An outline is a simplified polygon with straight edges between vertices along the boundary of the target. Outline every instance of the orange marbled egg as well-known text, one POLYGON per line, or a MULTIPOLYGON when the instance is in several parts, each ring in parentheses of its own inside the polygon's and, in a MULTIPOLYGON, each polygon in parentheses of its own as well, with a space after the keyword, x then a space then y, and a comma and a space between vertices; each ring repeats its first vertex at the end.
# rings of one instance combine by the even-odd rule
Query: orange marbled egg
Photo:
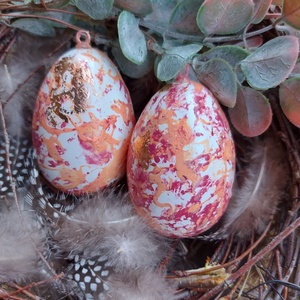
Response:
POLYGON ((175 82, 166 86, 153 96, 142 113, 134 129, 129 148, 127 162, 127 173, 129 194, 137 213, 145 218, 151 226, 164 236, 173 237, 189 237, 197 235, 211 228, 220 218, 224 213, 230 199, 233 185, 235 168, 235 148, 227 120, 220 106, 208 89, 198 83, 194 82, 183 76, 179 76, 175 82))
POLYGON ((133 109, 129 93, 116 67, 106 55, 100 51, 91 47, 89 43, 89 34, 83 31, 77 33, 77 47, 64 54, 53 64, 40 89, 35 106, 32 124, 33 128, 33 142, 37 155, 39 167, 45 178, 56 188, 65 192, 77 194, 94 192, 102 189, 116 182, 125 174, 126 157, 129 142, 135 121, 133 109), (80 39, 85 36, 85 42, 80 39))

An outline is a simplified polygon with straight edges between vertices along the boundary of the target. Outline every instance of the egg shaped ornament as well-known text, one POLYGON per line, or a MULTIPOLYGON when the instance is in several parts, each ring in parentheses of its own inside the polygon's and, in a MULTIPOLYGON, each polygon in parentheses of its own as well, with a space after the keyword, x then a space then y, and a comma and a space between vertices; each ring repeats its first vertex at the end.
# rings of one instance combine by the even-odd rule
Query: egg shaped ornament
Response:
POLYGON ((235 170, 235 148, 227 119, 218 103, 209 90, 199 83, 192 81, 185 75, 179 75, 175 82, 166 86, 157 92, 148 103, 138 120, 132 135, 127 158, 127 175, 130 198, 138 214, 146 218, 149 224, 162 235, 175 238, 191 237, 199 234, 211 228, 220 218, 224 213, 231 196, 235 170))
POLYGON ((90 37, 87 31, 79 31, 76 36, 77 46, 61 56, 52 66, 40 88, 34 111, 32 124, 33 130, 33 144, 36 151, 39 167, 46 180, 59 190, 69 193, 78 194, 95 192, 115 183, 125 174, 126 158, 130 138, 135 122, 134 112, 128 90, 116 67, 104 53, 90 46, 90 37))

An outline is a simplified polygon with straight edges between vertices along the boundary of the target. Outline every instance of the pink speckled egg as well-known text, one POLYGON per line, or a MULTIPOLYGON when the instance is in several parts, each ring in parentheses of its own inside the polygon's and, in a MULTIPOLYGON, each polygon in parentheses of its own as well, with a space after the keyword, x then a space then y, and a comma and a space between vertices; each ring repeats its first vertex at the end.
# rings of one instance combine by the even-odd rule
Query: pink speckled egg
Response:
POLYGON ((59 190, 70 193, 78 194, 94 192, 102 189, 118 181, 125 173, 127 150, 135 121, 133 109, 129 93, 116 67, 104 53, 91 47, 89 34, 83 30, 77 33, 77 47, 64 54, 54 63, 40 88, 33 115, 33 142, 37 155, 39 167, 46 180, 59 190), (86 38, 82 41, 82 37, 86 38))
POLYGON ((127 158, 127 172, 129 195, 138 214, 146 218, 149 224, 162 235, 170 237, 189 237, 197 235, 207 230, 215 224, 224 213, 230 199, 233 185, 235 168, 235 148, 227 120, 220 106, 209 90, 200 84, 192 81, 181 75, 176 81, 157 92, 151 99, 138 120, 132 135, 127 158))

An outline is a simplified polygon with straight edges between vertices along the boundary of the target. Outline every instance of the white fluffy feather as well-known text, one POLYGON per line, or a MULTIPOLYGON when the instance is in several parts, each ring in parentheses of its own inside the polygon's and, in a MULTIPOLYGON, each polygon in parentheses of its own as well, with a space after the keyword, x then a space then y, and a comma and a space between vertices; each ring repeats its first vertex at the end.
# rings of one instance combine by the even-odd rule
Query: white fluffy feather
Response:
POLYGON ((87 199, 75 209, 56 232, 54 237, 63 252, 68 252, 72 255, 83 253, 85 258, 89 258, 97 254, 103 254, 107 256, 112 265, 118 269, 123 268, 134 268, 138 266, 152 266, 157 264, 164 256, 168 248, 168 243, 167 239, 161 237, 152 231, 139 216, 134 213, 133 208, 129 203, 127 194, 124 195, 111 192, 107 194, 99 193, 90 199, 87 199))
POLYGON ((40 226, 38 222, 34 219, 32 214, 28 211, 22 211, 23 216, 27 229, 24 226, 16 207, 11 207, 10 211, 3 209, 0 213, 0 282, 19 281, 27 279, 40 271, 41 264, 39 255, 33 244, 33 242, 41 254, 45 249, 46 233, 40 226))
POLYGON ((120 274, 114 274, 110 277, 108 282, 109 290, 107 294, 104 298, 106 300, 150 300, 170 300, 175 299, 174 294, 175 288, 169 285, 161 274, 157 273, 152 270, 148 268, 139 268, 135 269, 132 269, 120 274))

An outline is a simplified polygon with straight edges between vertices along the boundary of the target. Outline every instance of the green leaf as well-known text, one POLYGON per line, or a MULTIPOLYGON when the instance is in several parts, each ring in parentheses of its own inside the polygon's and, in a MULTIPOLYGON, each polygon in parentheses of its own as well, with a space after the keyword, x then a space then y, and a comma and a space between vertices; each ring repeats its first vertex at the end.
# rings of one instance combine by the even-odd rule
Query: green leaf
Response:
POLYGON ((205 63, 199 67, 194 68, 197 77, 200 82, 208 88, 219 101, 219 102, 228 107, 234 107, 236 102, 237 90, 237 86, 236 77, 231 67, 227 62, 223 60, 218 58, 214 58, 205 63))
POLYGON ((226 1, 212 0, 205 0, 205 1, 200 8, 197 15, 197 23, 201 31, 207 36, 215 34, 222 35, 233 34, 238 32, 244 28, 250 21, 253 13, 254 8, 254 4, 252 0, 230 0, 226 1))
POLYGON ((282 17, 284 17, 284 21, 291 26, 299 30, 300 30, 300 1, 296 0, 284 0, 283 3, 282 13, 282 17))
POLYGON ((196 21, 197 13, 201 5, 203 4, 204 0, 184 0, 180 2, 179 2, 175 8, 174 9, 170 18, 169 24, 169 28, 170 28, 177 31, 181 33, 195 35, 200 35, 201 33, 196 21))
POLYGON ((300 76, 300 59, 298 59, 290 75, 294 77, 295 76, 300 76))
MULTIPOLYGON (((74 20, 75 20, 74 15, 66 13, 53 11, 46 11, 46 10, 42 12, 38 12, 34 13, 38 16, 39 15, 50 17, 57 20, 65 22, 71 24, 73 24, 74 20)), ((68 28, 66 27, 68 26, 58 22, 47 20, 42 20, 46 23, 53 27, 64 28, 68 28)), ((67 6, 69 7, 64 10, 70 11, 74 11, 77 9, 73 6, 67 6)))
POLYGON ((188 62, 191 57, 201 50, 202 45, 197 44, 191 44, 187 45, 181 46, 171 48, 166 50, 165 54, 162 55, 161 59, 157 62, 155 71, 158 79, 162 81, 168 81, 176 77, 178 74, 184 67, 188 62))
POLYGON ((280 105, 284 113, 291 123, 300 128, 300 78, 292 78, 287 80, 280 85, 279 92, 280 105))
POLYGON ((56 33, 53 27, 48 24, 42 20, 33 18, 20 18, 12 23, 11 26, 22 30, 37 36, 48 37, 54 37, 56 33))
POLYGON ((186 60, 187 59, 188 59, 195 54, 200 51, 203 46, 199 44, 189 44, 187 45, 186 45, 175 47, 170 48, 166 50, 166 53, 172 55, 176 55, 186 60))
MULTIPOLYGON (((205 62, 214 58, 219 58, 226 61, 228 63, 229 63, 236 74, 238 80, 241 84, 244 81, 245 77, 243 73, 238 67, 239 63, 247 57, 250 53, 250 52, 240 47, 234 46, 218 46, 214 48, 213 48, 197 57, 198 63, 200 59, 200 61, 205 62)), ((196 61, 193 62, 196 63, 196 61)))
POLYGON ((257 24, 261 22, 264 18, 268 11, 271 4, 272 4, 272 0, 254 0, 254 16, 251 21, 252 24, 257 24))
POLYGON ((130 12, 136 15, 140 16, 144 16, 152 13, 153 11, 152 3, 151 0, 142 0, 144 1, 136 0, 115 0, 113 5, 119 8, 130 12))
POLYGON ((260 135, 268 129, 271 123, 272 119, 272 112, 270 104, 268 100, 262 93, 251 88, 247 87, 240 86, 238 88, 236 105, 228 110, 230 119, 234 127, 243 135, 248 137, 252 137, 260 135))
POLYGON ((119 15, 118 22, 118 32, 120 45, 123 53, 126 58, 136 64, 142 64, 145 60, 147 56, 147 50, 146 41, 145 37, 143 33, 139 28, 138 21, 132 13, 124 11, 119 15))
POLYGON ((179 57, 174 55, 170 55, 164 54, 158 62, 156 62, 155 67, 155 73, 157 78, 162 81, 168 81, 176 77, 186 64, 186 62, 179 57))
POLYGON ((128 76, 132 78, 140 78, 142 77, 151 71, 153 67, 155 58, 156 56, 153 52, 149 52, 146 59, 142 64, 138 65, 133 63, 127 59, 119 48, 112 48, 112 53, 116 61, 118 66, 122 72, 123 73, 128 76))
POLYGON ((293 36, 280 36, 272 39, 260 47, 241 62, 241 68, 245 75, 248 82, 253 88, 262 90, 271 88, 277 86, 286 79, 294 67, 298 56, 299 48, 299 42, 297 38, 293 36))
POLYGON ((153 13, 150 14, 145 17, 145 21, 157 25, 155 26, 159 26, 167 28, 169 21, 169 19, 173 10, 179 1, 180 0, 150 0, 152 1, 153 13))
MULTIPOLYGON (((26 3, 27 4, 31 2, 33 2, 35 4, 40 4, 43 2, 40 0, 32 0, 34 1, 30 0, 32 1, 25 1, 26 3)), ((44 3, 49 3, 53 1, 54 0, 44 0, 44 3)))
POLYGON ((85 1, 79 0, 73 0, 74 5, 80 10, 85 13, 93 19, 98 20, 102 20, 106 18, 111 15, 111 13, 113 5, 114 0, 83 0, 85 1))

